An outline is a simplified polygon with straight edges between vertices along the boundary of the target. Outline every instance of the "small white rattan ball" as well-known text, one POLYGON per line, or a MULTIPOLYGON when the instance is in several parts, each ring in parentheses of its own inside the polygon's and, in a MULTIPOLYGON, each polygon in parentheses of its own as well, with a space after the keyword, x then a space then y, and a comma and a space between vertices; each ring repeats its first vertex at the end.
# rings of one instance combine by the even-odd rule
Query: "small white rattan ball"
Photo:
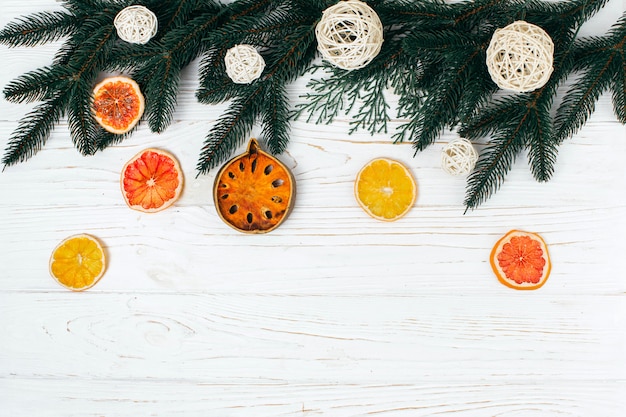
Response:
POLYGON ((158 21, 156 15, 144 6, 134 5, 125 8, 118 13, 114 20, 114 25, 117 31, 118 36, 123 40, 130 43, 141 44, 147 43, 150 39, 156 35, 158 27, 158 21))
POLYGON ((453 176, 466 175, 472 171, 478 159, 478 154, 471 142, 466 139, 458 139, 449 143, 443 148, 441 156, 441 166, 444 171, 453 176))
POLYGON ((365 3, 358 0, 347 0, 338 3, 326 9, 316 27, 317 47, 323 58, 335 66, 345 70, 352 70, 362 68, 368 64, 377 56, 381 49, 383 41, 383 25, 374 10, 365 3))
POLYGON ((517 21, 505 27, 496 30, 493 35, 487 51, 487 57, 486 61, 489 73, 492 79, 500 88, 517 92, 527 92, 535 90, 545 85, 551 76, 553 69, 554 44, 551 38, 542 28, 524 21, 517 21))
POLYGON ((233 47, 228 50, 225 56, 225 64, 227 74, 235 84, 248 84, 260 77, 265 67, 265 61, 255 48, 249 45, 241 44, 233 47))

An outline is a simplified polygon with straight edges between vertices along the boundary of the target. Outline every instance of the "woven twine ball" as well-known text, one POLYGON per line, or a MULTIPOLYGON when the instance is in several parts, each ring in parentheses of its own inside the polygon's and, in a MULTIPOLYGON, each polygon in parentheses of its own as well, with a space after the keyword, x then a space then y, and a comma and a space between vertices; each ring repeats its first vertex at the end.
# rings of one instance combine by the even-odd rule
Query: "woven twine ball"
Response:
POLYGON ((366 4, 358 0, 349 0, 340 2, 326 9, 316 28, 317 47, 323 58, 335 66, 345 70, 351 70, 363 68, 377 56, 380 51, 383 41, 383 26, 378 16, 373 9, 366 4))
POLYGON ((453 176, 466 175, 472 171, 478 159, 478 154, 471 142, 466 139, 458 139, 449 143, 443 148, 441 156, 441 166, 444 171, 453 176))
POLYGON ((551 76, 553 69, 554 44, 550 37, 542 28, 524 21, 517 21, 507 26, 496 30, 493 35, 488 48, 486 61, 489 73, 492 79, 500 88, 517 92, 529 92, 544 86, 551 76))
POLYGON ((118 36, 123 40, 130 43, 141 44, 147 43, 150 39, 156 35, 158 27, 158 21, 156 15, 144 6, 134 5, 125 8, 118 13, 114 20, 114 25, 117 31, 118 36))
POLYGON ((263 58, 253 46, 241 44, 233 47, 228 50, 225 56, 225 64, 227 74, 235 84, 248 84, 260 77, 265 67, 265 62, 263 58))

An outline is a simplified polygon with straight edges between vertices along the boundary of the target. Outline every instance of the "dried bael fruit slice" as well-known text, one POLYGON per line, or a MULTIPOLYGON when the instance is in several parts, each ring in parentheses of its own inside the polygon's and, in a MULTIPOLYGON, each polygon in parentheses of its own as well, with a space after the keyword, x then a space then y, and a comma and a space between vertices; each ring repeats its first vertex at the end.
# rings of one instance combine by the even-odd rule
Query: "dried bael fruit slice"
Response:
POLYGON ((149 148, 134 156, 124 167, 121 174, 121 186, 123 197, 130 208, 145 212, 158 212, 172 205, 179 197, 182 191, 183 183, 183 175, 179 164, 176 158, 166 151, 149 148))
POLYGON ((292 207, 295 195, 295 180, 287 167, 278 160, 260 149, 257 140, 252 138, 245 153, 235 157, 225 164, 218 173, 214 185, 214 199, 217 212, 224 222, 240 232, 249 233, 265 233, 273 230, 281 224, 288 215, 292 207))
POLYGON ((49 263, 49 269, 52 276, 58 283, 67 288, 74 291, 80 291, 88 289, 95 285, 104 274, 106 266, 106 260, 104 251, 98 240, 91 236, 86 234, 79 234, 64 239, 53 251, 49 263))
POLYGON ((407 167, 396 161, 385 158, 379 158, 371 161, 363 167, 357 176, 354 190, 357 201, 366 213, 376 219, 384 221, 393 221, 402 217, 412 208, 417 196, 417 184, 407 167))
POLYGON ((127 77, 121 76, 110 77, 105 79, 94 88, 93 95, 93 106, 94 116, 96 120, 103 128, 112 133, 117 134, 122 134, 132 129, 142 117, 145 106, 144 98, 137 83, 133 80, 127 77))
POLYGON ((538 234, 516 230, 511 230, 496 243, 490 255, 490 262, 494 272, 501 283, 511 288, 522 290, 532 290, 540 288, 548 279, 551 268, 551 264, 546 243, 538 234))

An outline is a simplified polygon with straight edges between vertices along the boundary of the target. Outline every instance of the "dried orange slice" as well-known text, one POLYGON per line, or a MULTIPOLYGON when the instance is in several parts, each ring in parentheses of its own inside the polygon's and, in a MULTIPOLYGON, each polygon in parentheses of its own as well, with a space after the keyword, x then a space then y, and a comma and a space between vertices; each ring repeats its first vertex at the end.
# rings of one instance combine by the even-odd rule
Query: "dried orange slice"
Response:
POLYGON ((394 221, 402 217, 412 208, 417 196, 417 185, 409 169, 399 162, 386 158, 379 158, 371 161, 363 167, 357 176, 354 190, 357 201, 366 213, 376 219, 384 221, 394 221))
POLYGON ((64 239, 53 251, 49 263, 49 269, 52 276, 58 283, 67 288, 74 291, 80 291, 88 289, 95 285, 104 274, 106 265, 106 260, 104 251, 98 240, 91 236, 86 234, 79 234, 64 239))
POLYGON ((142 116, 144 111, 145 105, 144 98, 137 83, 133 80, 127 77, 121 76, 110 77, 105 79, 96 86, 93 91, 93 106, 94 116, 96 120, 103 128, 112 133, 121 134, 129 131, 135 126, 142 116))
POLYGON ((501 283, 511 288, 522 290, 532 290, 537 289, 544 285, 550 275, 551 264, 546 243, 538 234, 516 230, 511 230, 498 241, 493 248, 490 257, 490 262, 494 272, 501 283))
POLYGON ((145 212, 158 212, 172 205, 179 197, 182 191, 183 183, 183 175, 179 164, 176 158, 166 151, 149 148, 139 153, 126 163, 122 170, 121 179, 121 187, 124 198, 130 208, 145 212))
POLYGON ((260 149, 257 140, 252 138, 245 153, 235 157, 225 164, 217 174, 214 186, 214 200, 218 214, 224 222, 240 232, 249 233, 265 233, 275 229, 283 222, 288 215, 292 207, 295 194, 295 181, 287 167, 278 160, 260 149))

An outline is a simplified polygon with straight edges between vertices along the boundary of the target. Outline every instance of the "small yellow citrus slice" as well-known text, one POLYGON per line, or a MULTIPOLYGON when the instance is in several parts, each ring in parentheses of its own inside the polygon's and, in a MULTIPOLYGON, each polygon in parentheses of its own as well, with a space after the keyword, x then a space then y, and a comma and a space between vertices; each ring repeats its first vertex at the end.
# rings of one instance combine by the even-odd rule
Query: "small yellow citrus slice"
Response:
POLYGON ((52 276, 58 283, 67 288, 74 291, 80 291, 88 289, 95 285, 104 274, 106 266, 106 260, 104 251, 100 243, 92 236, 85 234, 79 234, 64 239, 53 251, 49 263, 49 269, 52 276))
POLYGON ((121 175, 121 187, 124 198, 130 208, 145 212, 155 212, 160 211, 172 205, 179 197, 182 191, 183 183, 183 175, 179 164, 176 158, 166 151, 149 148, 136 155, 123 167, 121 175))
POLYGON ((490 257, 490 264, 499 281, 506 286, 520 290, 532 290, 537 289, 544 285, 550 275, 551 264, 547 246, 544 240, 538 234, 516 230, 511 230, 494 245, 490 257))
POLYGON ((103 128, 112 133, 117 134, 122 134, 132 129, 137 123, 143 115, 145 104, 144 98, 137 83, 133 80, 127 77, 121 76, 110 77, 105 79, 94 88, 93 93, 93 106, 94 116, 96 120, 103 128))
POLYGON ((384 221, 394 221, 402 217, 412 208, 417 196, 417 185, 414 178, 408 168, 399 162, 385 158, 379 158, 371 161, 363 167, 357 176, 354 190, 357 201, 366 213, 376 219, 384 221))

